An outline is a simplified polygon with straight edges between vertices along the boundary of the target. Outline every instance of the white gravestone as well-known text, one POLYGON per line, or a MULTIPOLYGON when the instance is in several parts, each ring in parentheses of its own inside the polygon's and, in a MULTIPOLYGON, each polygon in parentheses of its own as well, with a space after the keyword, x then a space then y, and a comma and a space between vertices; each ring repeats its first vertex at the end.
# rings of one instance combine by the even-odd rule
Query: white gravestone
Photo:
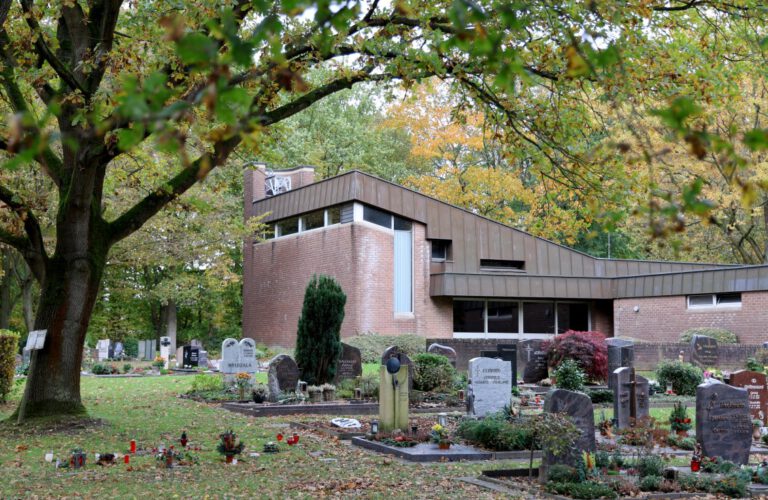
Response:
POLYGON ((165 363, 164 368, 168 369, 169 365, 170 355, 171 341, 170 337, 164 336, 160 338, 160 356, 164 359, 165 363))
POLYGON ((511 402, 512 379, 512 366, 510 362, 499 359, 481 357, 470 359, 469 364, 469 374, 472 399, 472 413, 476 416, 483 416, 502 409, 511 402))
POLYGON ((222 357, 220 365, 220 371, 225 374, 235 374, 240 372, 255 373, 257 368, 256 357, 256 344, 254 340, 249 338, 242 339, 239 343, 236 339, 229 338, 224 340, 222 344, 222 357))
POLYGON ((111 340, 107 339, 97 341, 98 361, 106 361, 109 357, 109 351, 110 341, 111 340))

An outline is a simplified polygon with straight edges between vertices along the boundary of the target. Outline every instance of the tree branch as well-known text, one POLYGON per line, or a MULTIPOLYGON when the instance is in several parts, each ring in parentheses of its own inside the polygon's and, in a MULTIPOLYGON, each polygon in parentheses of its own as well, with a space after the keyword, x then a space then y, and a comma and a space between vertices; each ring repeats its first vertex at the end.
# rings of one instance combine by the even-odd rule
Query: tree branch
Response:
POLYGON ((48 259, 39 222, 31 210, 21 202, 18 196, 4 186, 0 185, 0 199, 23 223, 27 238, 15 236, 6 231, 4 236, 13 236, 5 241, 19 250, 35 276, 41 284, 44 280, 46 267, 48 259))
POLYGON ((242 139, 238 133, 214 144, 213 153, 206 153, 182 170, 165 184, 148 195, 108 225, 108 238, 111 245, 125 238, 140 228, 143 224, 157 213, 170 202, 178 197, 203 178, 215 167, 223 164, 242 139))
POLYGON ((107 66, 108 56, 113 46, 116 25, 120 12, 121 5, 123 0, 101 0, 94 3, 89 12, 88 21, 94 57, 96 61, 96 68, 91 71, 86 80, 86 88, 91 92, 95 92, 100 84, 107 66))
POLYGON ((86 98, 90 95, 87 90, 65 64, 55 56, 46 43, 44 39, 44 33, 40 27, 32 11, 32 0, 19 0, 25 15, 25 19, 27 24, 35 36, 35 46, 39 55, 45 59, 63 81, 68 86, 73 90, 79 90, 86 98))

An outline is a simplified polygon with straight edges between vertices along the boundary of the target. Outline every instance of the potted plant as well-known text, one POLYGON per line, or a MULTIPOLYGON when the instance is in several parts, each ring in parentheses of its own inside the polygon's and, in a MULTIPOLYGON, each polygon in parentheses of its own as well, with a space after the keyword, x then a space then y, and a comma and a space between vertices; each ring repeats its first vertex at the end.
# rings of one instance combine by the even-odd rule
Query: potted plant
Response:
POLYGON ((447 431, 443 426, 439 424, 435 424, 432 428, 431 435, 431 439, 434 443, 438 444, 439 449, 446 450, 450 448, 451 442, 449 435, 447 431))
POLYGON ((307 391, 310 397, 310 401, 313 403, 321 402, 322 398, 322 391, 320 387, 313 385, 307 386, 307 391))
POLYGON ((679 436, 683 436, 687 435, 687 431, 691 429, 692 425, 687 413, 687 406, 679 402, 676 402, 669 418, 670 426, 672 430, 676 432, 679 436))
POLYGON ((164 358, 160 356, 156 356, 152 363, 153 371, 155 374, 159 374, 160 369, 164 368, 165 364, 165 360, 164 358))
POLYGON ((263 384, 258 384, 253 387, 252 394, 254 402, 260 404, 266 401, 269 392, 267 386, 263 384))
POLYGON ((335 400, 336 387, 332 384, 327 383, 320 386, 323 396, 323 401, 331 401, 335 400))
POLYGON ((217 447, 217 451, 221 454, 225 456, 226 462, 227 464, 231 464, 235 455, 240 454, 244 449, 245 444, 241 441, 238 441, 235 433, 231 430, 230 430, 220 434, 220 441, 217 447))
POLYGON ((246 372, 238 372, 235 377, 235 383, 238 390, 239 398, 240 402, 245 400, 245 390, 251 386, 251 375, 246 372))

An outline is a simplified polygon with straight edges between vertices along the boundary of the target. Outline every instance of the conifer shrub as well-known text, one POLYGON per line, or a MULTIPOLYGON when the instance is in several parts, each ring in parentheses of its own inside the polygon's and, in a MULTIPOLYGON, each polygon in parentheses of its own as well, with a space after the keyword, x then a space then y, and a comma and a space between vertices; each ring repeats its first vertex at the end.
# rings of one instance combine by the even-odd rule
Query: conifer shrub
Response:
POLYGON ((689 363, 677 361, 666 361, 661 363, 657 366, 656 373, 658 383, 663 387, 671 385, 674 392, 679 395, 696 396, 696 387, 703 382, 703 373, 701 369, 689 363))
POLYGON ((15 332, 4 329, 0 331, 0 401, 5 402, 13 389, 14 385, 15 364, 16 354, 18 349, 19 335, 15 332))
POLYGON ((344 307, 346 303, 346 296, 337 282, 329 276, 319 275, 312 278, 306 288, 302 311, 298 324, 297 340, 295 353, 296 361, 301 371, 301 378, 313 386, 332 382, 335 376, 337 361, 342 349, 340 337, 340 330, 344 317, 344 307))
POLYGON ((586 375, 587 379, 596 382, 602 382, 607 379, 608 363, 607 348, 604 335, 598 332, 580 332, 570 330, 558 336, 547 345, 548 362, 551 367, 558 367, 565 359, 571 359, 577 362, 586 375))
POLYGON ((443 389, 447 389, 452 385, 455 374, 455 370, 446 356, 430 353, 419 353, 413 358, 414 366, 413 383, 414 389, 422 391, 431 391, 443 389))

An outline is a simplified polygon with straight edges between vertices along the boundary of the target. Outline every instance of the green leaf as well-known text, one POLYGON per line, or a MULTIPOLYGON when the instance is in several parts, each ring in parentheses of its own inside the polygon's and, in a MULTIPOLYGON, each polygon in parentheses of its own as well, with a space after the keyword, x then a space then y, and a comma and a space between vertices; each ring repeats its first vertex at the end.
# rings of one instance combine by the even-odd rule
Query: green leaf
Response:
POLYGON ((216 112, 217 117, 225 123, 232 125, 236 123, 239 117, 243 116, 247 111, 250 104, 250 98, 247 91, 241 88, 233 88, 223 90, 217 93, 216 112))
POLYGON ((118 146, 120 150, 127 151, 140 143, 143 138, 145 130, 143 125, 137 124, 132 128, 125 128, 118 131, 118 146))
POLYGON ((677 131, 681 132, 687 130, 685 123, 687 119, 696 116, 701 112, 701 108, 689 97, 678 97, 666 108, 660 108, 651 110, 651 114, 660 118, 664 124, 677 131))
POLYGON ((752 151, 760 151, 768 149, 768 129, 755 129, 745 133, 743 143, 752 151))
POLYGON ((177 52, 182 61, 186 64, 193 65, 205 66, 216 60, 218 51, 218 46, 216 42, 202 34, 196 32, 185 36, 177 42, 177 52))

